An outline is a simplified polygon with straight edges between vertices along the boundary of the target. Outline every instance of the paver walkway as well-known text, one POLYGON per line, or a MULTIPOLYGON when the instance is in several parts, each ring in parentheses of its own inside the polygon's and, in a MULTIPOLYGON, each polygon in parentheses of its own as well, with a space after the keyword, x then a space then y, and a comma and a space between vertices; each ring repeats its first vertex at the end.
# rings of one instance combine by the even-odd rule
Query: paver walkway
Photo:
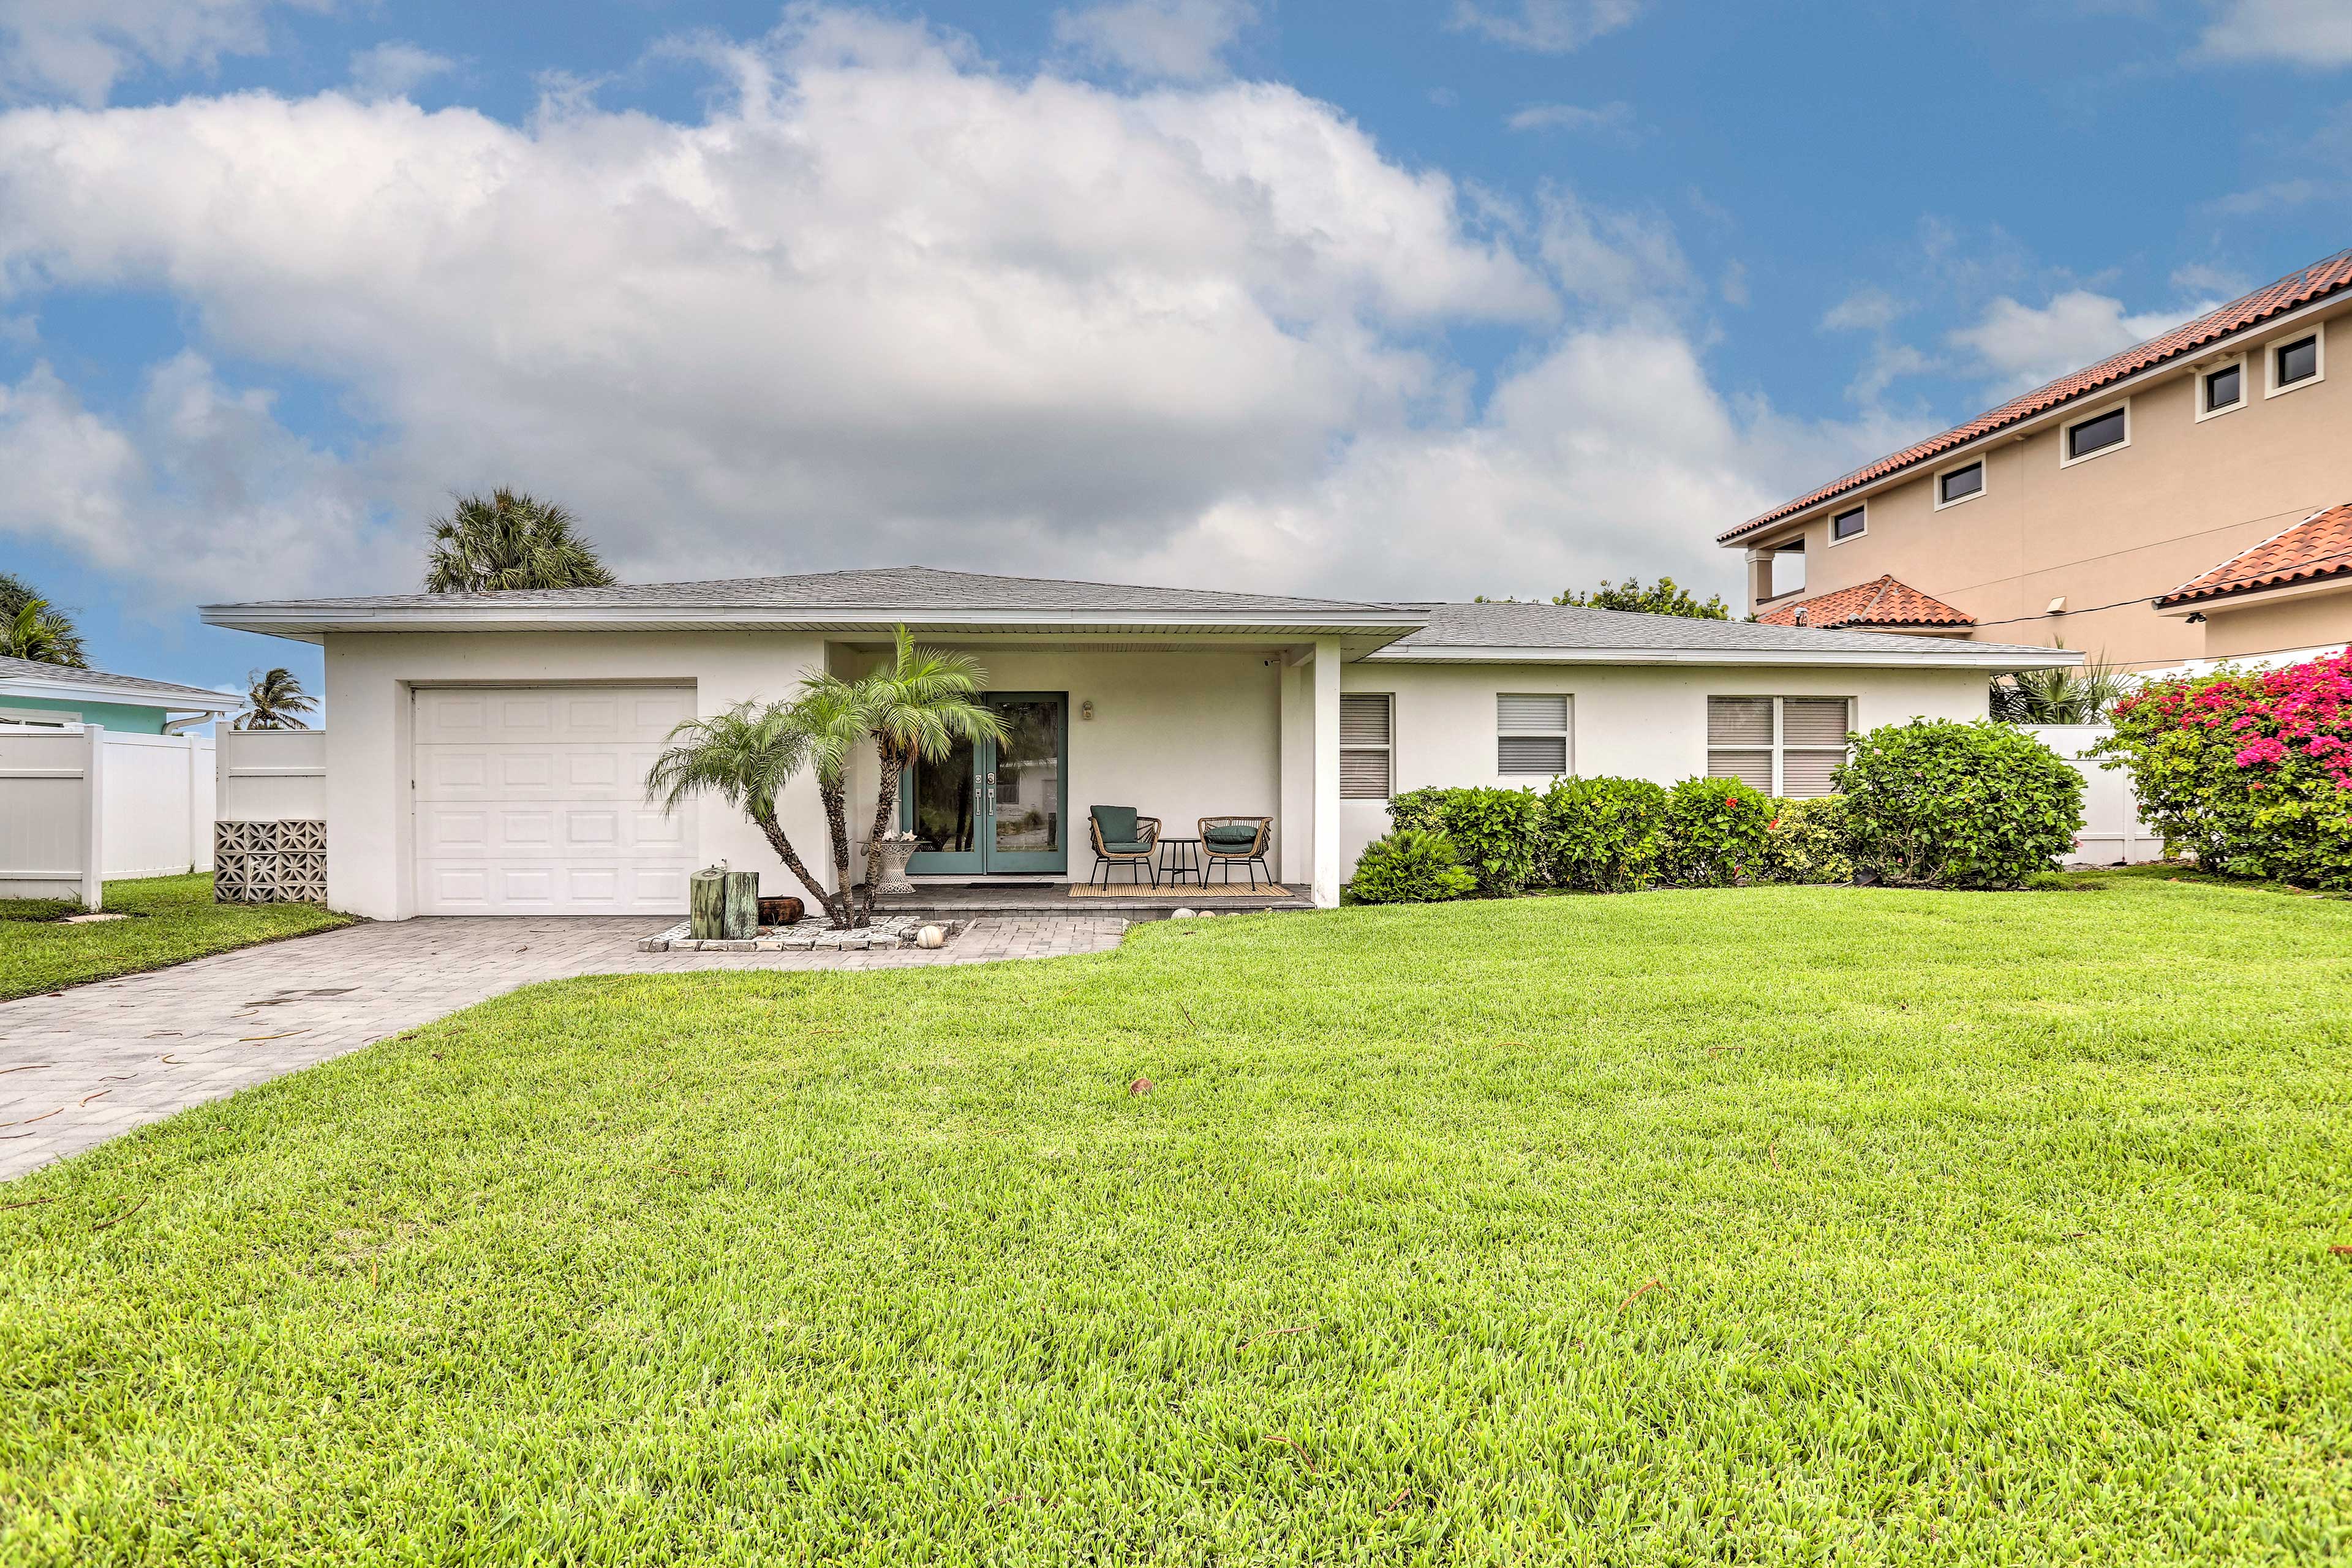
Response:
POLYGON ((356 1048, 526 984, 576 975, 721 970, 861 970, 1064 955, 1115 948, 1128 922, 1118 916, 1045 914, 982 916, 943 948, 835 953, 642 953, 635 943, 667 922, 639 918, 433 919, 351 927, 193 961, 166 969, 0 1004, 0 1180, 5 1180, 151 1121, 356 1048))

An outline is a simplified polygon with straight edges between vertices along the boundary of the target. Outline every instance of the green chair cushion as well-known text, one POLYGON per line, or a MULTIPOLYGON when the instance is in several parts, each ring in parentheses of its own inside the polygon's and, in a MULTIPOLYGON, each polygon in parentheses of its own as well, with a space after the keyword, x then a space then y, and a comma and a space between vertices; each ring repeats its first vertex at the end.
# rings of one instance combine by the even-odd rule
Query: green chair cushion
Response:
POLYGON ((1207 828, 1205 836, 1206 844, 1220 848, 1246 848, 1256 843, 1258 829, 1254 826, 1223 826, 1207 828))
POLYGON ((1139 837, 1138 826, 1139 812, 1135 807, 1109 805, 1095 805, 1090 808, 1091 815, 1104 842, 1108 845, 1136 842, 1139 837))
POLYGON ((1139 854, 1148 853, 1153 847, 1150 842, 1141 840, 1114 841, 1106 837, 1104 843, 1104 852, 1110 855, 1139 854))

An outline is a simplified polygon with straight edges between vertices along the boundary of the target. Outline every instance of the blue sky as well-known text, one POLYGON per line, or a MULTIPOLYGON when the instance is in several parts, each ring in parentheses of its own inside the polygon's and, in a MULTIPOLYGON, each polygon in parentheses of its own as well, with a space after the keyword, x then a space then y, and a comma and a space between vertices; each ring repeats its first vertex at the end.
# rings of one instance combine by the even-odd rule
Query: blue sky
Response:
POLYGON ((317 675, 313 650, 199 626, 197 602, 414 587, 427 520, 456 492, 511 481, 568 503, 623 574, 642 580, 898 563, 1358 595, 1529 594, 1659 571, 1729 593, 1736 563, 1708 541, 1753 510, 2352 242, 2352 8, 2336 0, 2050 0, 1955 5, 1663 0, 1118 0, 1099 5, 454 5, 297 0, 0 0, 0 559, 78 610, 105 668, 217 686, 267 662, 317 675))

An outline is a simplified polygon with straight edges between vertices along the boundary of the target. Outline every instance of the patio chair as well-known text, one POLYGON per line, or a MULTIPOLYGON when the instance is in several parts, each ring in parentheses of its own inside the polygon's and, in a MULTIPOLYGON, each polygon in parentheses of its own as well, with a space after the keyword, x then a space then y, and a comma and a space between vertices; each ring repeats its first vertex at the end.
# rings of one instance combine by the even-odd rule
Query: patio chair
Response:
MULTIPOLYGON (((1267 860, 1274 818, 1263 816, 1220 816, 1200 818, 1198 824, 1202 850, 1210 869, 1221 866, 1224 868, 1223 879, 1229 886, 1232 865, 1238 863, 1249 866, 1253 891, 1258 885, 1258 871, 1265 870, 1266 883, 1275 883, 1267 860)), ((1206 869, 1202 878, 1205 888, 1206 869)))
MULTIPOLYGON (((1110 886, 1110 870, 1115 865, 1123 864, 1147 871, 1155 890, 1158 885, 1155 858, 1160 826, 1159 818, 1141 816, 1131 806, 1094 805, 1089 808, 1089 826, 1096 863, 1106 889, 1110 886)), ((1095 879, 1090 871, 1090 886, 1095 879)))

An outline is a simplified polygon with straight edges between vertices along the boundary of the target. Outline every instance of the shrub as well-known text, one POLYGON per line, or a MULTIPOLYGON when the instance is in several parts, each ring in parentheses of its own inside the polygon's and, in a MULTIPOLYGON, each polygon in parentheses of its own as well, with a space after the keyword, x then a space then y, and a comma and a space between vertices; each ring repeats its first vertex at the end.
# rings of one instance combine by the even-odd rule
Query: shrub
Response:
POLYGON ((2114 709, 2115 735, 2097 749, 2129 771, 2144 819, 2163 835, 2169 848, 2189 850, 2202 869, 2333 889, 2352 888, 2352 654, 2340 654, 2272 671, 2226 670, 2201 677, 2151 682, 2114 709))
POLYGON ((1843 883, 1853 879, 1853 864, 1843 849, 1846 807, 1844 796, 1832 795, 1813 799, 1774 799, 1767 830, 1767 873, 1772 880, 1802 884, 1843 883))
POLYGON ((1402 827, 1365 847, 1347 889, 1358 902, 1372 904, 1444 901, 1464 897, 1475 884, 1475 879, 1459 865, 1459 849, 1445 834, 1415 827, 1402 827))
POLYGON ((1390 808, 1393 827, 1442 832, 1453 841, 1483 896, 1507 896, 1518 891, 1536 878, 1539 802, 1532 791, 1481 787, 1413 790, 1391 798, 1390 808))
POLYGON ((1683 781, 1665 793, 1663 858, 1665 879, 1681 887, 1727 887, 1761 877, 1767 865, 1767 824, 1771 815, 1769 798, 1738 779, 1695 778, 1683 781))
POLYGON ((2083 779, 2074 767, 2035 739, 2000 722, 1916 720, 1864 734, 1836 775, 1845 804, 1845 846, 1859 878, 1896 885, 1955 888, 2014 888, 2071 849, 2082 824, 2083 779))
POLYGON ((1653 885, 1659 874, 1666 791, 1650 781, 1605 777, 1590 779, 1560 778, 1542 798, 1538 839, 1538 873, 1549 884, 1582 892, 1611 893, 1638 890, 1653 885))

